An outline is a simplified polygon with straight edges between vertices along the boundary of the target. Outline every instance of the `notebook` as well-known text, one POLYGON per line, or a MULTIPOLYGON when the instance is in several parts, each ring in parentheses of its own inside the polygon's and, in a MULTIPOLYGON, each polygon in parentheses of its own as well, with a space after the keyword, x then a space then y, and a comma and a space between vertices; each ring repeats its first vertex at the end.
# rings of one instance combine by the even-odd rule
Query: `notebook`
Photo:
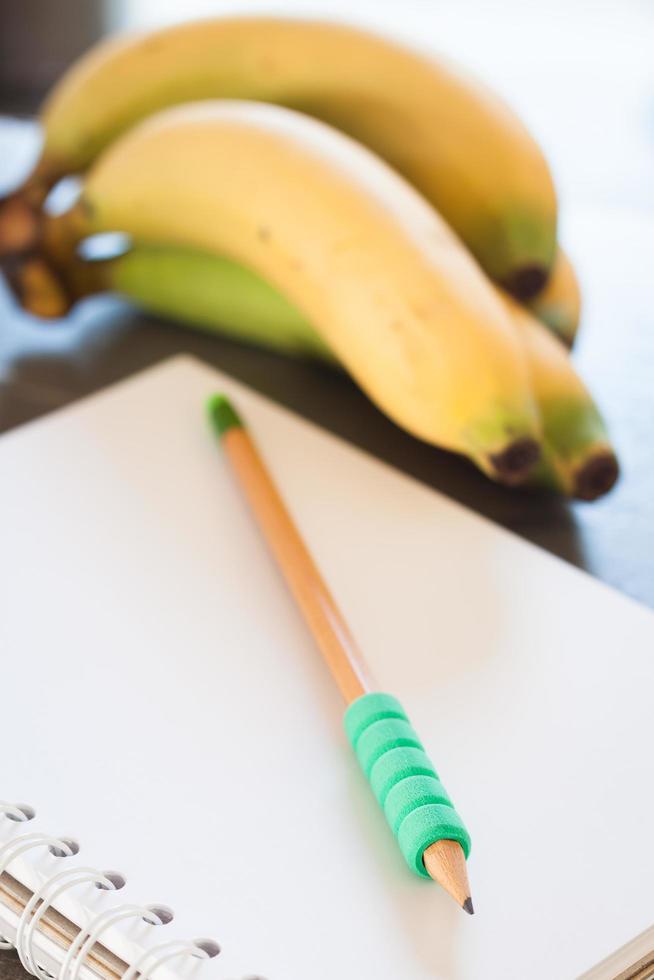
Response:
POLYGON ((631 968, 654 950, 652 880, 654 865, 651 694, 654 677, 654 614, 544 552, 317 428, 198 361, 179 357, 0 439, 2 718, 0 844, 0 933, 55 975, 72 942, 65 978, 118 975, 131 964, 144 976, 185 976, 216 948, 184 943, 202 937, 219 942, 222 952, 202 968, 206 978, 286 980, 555 980, 650 976, 631 968), (204 400, 217 389, 234 397, 370 663, 378 685, 402 699, 473 838, 469 869, 476 914, 468 918, 433 884, 410 874, 345 739, 340 697, 294 607, 202 414, 204 400), (128 883, 116 893, 107 877, 78 882, 70 868, 121 872, 128 883), (8 884, 45 913, 37 924, 7 895, 8 884), (19 837, 54 834, 20 855, 19 837), (35 808, 34 820, 21 820, 16 803, 35 808), (67 856, 71 837, 80 843, 79 855, 67 856))

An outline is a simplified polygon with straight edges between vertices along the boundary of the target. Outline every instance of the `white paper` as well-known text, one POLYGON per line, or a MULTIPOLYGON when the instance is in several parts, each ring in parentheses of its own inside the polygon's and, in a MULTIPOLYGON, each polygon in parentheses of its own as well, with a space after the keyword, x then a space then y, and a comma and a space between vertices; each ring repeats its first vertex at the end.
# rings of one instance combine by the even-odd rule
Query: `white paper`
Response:
POLYGON ((654 867, 651 693, 654 680, 654 615, 647 609, 190 358, 179 358, 0 439, 2 721, 1 796, 31 802, 52 831, 77 835, 84 845, 79 858, 127 873, 131 900, 168 902, 178 913, 170 935, 215 936, 225 949, 211 975, 223 978, 258 973, 272 980, 428 980, 549 980, 575 977, 652 924, 651 880, 654 867), (341 730, 343 704, 269 556, 203 415, 205 398, 216 389, 233 395, 369 661, 380 686, 401 698, 474 839, 469 869, 477 915, 467 917, 433 884, 410 875, 341 730))

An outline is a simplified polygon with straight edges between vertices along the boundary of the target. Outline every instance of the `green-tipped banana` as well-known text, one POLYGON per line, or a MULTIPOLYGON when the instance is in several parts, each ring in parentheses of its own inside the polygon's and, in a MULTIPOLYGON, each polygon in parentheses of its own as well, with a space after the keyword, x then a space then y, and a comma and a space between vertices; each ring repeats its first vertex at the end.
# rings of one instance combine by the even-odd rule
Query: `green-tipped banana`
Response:
MULTIPOLYGON (((316 357, 336 367, 337 361, 308 321, 289 301, 252 271, 224 257, 176 248, 139 245, 118 258, 89 267, 87 274, 93 277, 93 291, 105 289, 121 293, 145 310, 287 354, 316 357)), ((542 326, 509 301, 508 306, 526 346, 532 379, 544 424, 543 457, 530 481, 569 495, 591 498, 607 491, 617 475, 615 457, 598 411, 560 344, 548 336, 542 326)))
POLYGON ((253 269, 279 291, 311 322, 322 340, 382 410, 403 427, 424 440, 467 455, 493 477, 511 483, 523 479, 537 458, 540 423, 530 388, 525 354, 505 309, 488 280, 435 211, 409 185, 369 151, 337 131, 303 115, 269 105, 221 101, 167 110, 131 131, 105 153, 86 178, 77 207, 51 222, 80 240, 97 232, 121 231, 146 244, 168 243, 228 256, 253 269))
POLYGON ((609 439, 603 419, 588 390, 575 371, 565 348, 537 319, 509 297, 505 297, 506 306, 512 313, 518 334, 523 340, 528 356, 533 389, 539 405, 543 426, 543 455, 531 480, 585 500, 592 500, 608 492, 616 482, 619 472, 616 456, 609 439))
POLYGON ((277 103, 308 113, 346 132, 376 152, 402 174, 442 213, 491 277, 524 298, 537 292, 547 277, 555 253, 556 201, 550 172, 539 148, 515 115, 492 92, 443 60, 353 26, 312 20, 266 17, 235 17, 180 24, 150 33, 104 41, 72 66, 50 94, 41 114, 44 137, 42 155, 24 195, 37 196, 62 175, 85 170, 120 134, 155 111, 176 104, 200 99, 235 98, 277 103))
POLYGON ((529 301, 528 305, 532 313, 540 320, 569 348, 573 345, 579 325, 581 310, 581 295, 578 280, 573 266, 569 258, 561 248, 559 248, 548 282, 542 290, 529 301))

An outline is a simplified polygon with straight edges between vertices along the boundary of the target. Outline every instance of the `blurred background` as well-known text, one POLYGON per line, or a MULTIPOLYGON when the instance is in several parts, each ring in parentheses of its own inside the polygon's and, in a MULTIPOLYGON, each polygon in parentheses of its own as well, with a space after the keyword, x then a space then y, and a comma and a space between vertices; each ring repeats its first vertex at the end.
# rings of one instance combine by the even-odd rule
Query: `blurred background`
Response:
POLYGON ((561 200, 561 240, 578 267, 586 306, 574 358, 605 413, 623 465, 622 481, 609 496, 591 505, 508 491, 489 483, 463 461, 416 442, 382 417, 348 381, 316 366, 292 362, 221 339, 206 337, 131 311, 114 299, 92 299, 61 324, 40 324, 17 310, 6 292, 0 292, 0 429, 7 430, 178 350, 192 351, 296 410, 635 597, 654 606, 654 455, 651 442, 654 412, 654 2, 648 0, 513 2, 470 0, 333 0, 329 4, 295 0, 284 3, 150 0, 0 0, 0 192, 22 178, 37 145, 38 131, 30 120, 51 82, 98 37, 115 32, 155 26, 194 16, 267 11, 339 17, 378 28, 456 59, 504 95, 540 141, 552 165, 561 200))

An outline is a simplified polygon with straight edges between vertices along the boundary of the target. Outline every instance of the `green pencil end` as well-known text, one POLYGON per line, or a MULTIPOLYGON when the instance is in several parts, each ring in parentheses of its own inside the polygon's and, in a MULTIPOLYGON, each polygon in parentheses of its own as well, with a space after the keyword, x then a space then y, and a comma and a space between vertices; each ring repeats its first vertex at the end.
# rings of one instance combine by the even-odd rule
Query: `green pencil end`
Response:
POLYGON ((227 431, 233 428, 243 428, 243 423, 236 411, 227 397, 222 394, 215 394, 208 399, 207 406, 208 417, 216 433, 219 437, 224 436, 227 431))

